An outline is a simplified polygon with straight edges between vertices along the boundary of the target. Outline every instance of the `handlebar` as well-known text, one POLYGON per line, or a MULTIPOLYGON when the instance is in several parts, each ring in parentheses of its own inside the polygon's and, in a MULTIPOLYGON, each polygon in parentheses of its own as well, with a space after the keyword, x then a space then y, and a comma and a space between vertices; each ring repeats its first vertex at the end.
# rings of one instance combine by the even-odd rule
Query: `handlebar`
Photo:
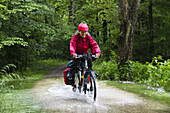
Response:
POLYGON ((71 55, 71 59, 83 58, 85 58, 89 57, 89 56, 93 58, 97 58, 96 55, 90 54, 82 54, 84 55, 77 54, 77 57, 75 58, 73 58, 71 55))

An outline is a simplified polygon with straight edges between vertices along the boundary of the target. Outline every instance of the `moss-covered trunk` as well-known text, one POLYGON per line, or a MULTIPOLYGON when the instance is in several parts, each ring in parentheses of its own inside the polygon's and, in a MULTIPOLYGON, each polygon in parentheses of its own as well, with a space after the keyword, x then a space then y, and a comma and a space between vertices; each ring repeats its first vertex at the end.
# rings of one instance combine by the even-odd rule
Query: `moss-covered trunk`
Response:
POLYGON ((118 56, 119 54, 118 63, 119 61, 121 65, 122 65, 127 61, 132 59, 132 55, 133 41, 135 30, 136 23, 137 19, 137 13, 139 6, 139 4, 140 0, 117 0, 119 1, 120 13, 120 19, 121 23, 120 30, 120 36, 117 41, 118 41, 118 56))

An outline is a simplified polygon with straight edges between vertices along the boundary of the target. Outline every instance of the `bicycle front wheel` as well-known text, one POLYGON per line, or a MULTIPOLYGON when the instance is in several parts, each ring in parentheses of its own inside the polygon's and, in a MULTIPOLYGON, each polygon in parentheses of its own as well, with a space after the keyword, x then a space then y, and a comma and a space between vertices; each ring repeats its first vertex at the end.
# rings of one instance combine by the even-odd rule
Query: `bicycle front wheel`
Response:
POLYGON ((92 74, 90 77, 90 84, 89 93, 91 93, 91 96, 94 101, 96 101, 96 94, 97 96, 96 89, 96 82, 94 77, 93 76, 92 74))

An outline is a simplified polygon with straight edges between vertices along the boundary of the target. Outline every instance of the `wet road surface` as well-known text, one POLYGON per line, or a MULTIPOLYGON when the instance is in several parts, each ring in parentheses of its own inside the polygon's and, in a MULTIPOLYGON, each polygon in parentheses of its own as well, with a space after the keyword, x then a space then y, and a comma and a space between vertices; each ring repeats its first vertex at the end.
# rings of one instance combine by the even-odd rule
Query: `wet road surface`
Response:
POLYGON ((64 80, 62 76, 64 68, 64 66, 59 66, 54 69, 50 71, 47 73, 45 78, 37 82, 35 86, 31 91, 35 98, 35 100, 39 103, 41 111, 45 111, 48 113, 170 113, 170 106, 158 103, 159 102, 147 100, 132 93, 127 92, 111 86, 107 86, 104 81, 97 81, 97 98, 96 102, 93 102, 89 96, 82 93, 83 94, 75 93, 73 92, 71 86, 67 85, 64 84, 64 80))

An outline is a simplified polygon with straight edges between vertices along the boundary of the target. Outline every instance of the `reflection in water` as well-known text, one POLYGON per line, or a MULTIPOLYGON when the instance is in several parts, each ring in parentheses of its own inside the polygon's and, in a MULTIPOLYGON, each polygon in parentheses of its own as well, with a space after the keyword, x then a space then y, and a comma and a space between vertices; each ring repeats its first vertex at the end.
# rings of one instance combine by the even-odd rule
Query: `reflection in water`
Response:
POLYGON ((67 85, 64 84, 63 79, 61 76, 60 78, 54 79, 55 78, 44 79, 38 82, 37 83, 34 89, 34 93, 37 101, 41 104, 42 109, 43 109, 50 113, 79 113, 155 113, 164 112, 168 111, 168 107, 161 104, 155 103, 156 102, 147 101, 136 95, 108 86, 103 82, 97 82, 97 100, 94 104, 90 97, 89 96, 82 93, 81 94, 72 92, 72 90, 71 86, 67 85))

